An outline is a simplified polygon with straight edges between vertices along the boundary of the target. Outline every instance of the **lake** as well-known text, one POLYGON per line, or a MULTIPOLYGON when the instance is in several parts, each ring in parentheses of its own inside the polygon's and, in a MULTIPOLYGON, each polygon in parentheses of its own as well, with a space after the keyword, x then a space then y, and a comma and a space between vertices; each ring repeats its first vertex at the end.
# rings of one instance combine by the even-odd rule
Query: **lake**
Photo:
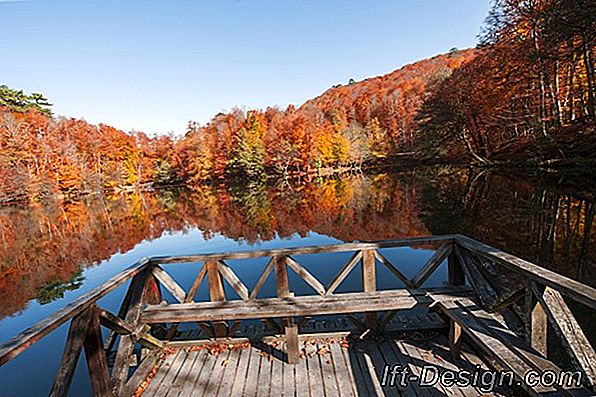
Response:
MULTIPOLYGON (((396 172, 356 174, 269 183, 257 182, 241 185, 230 183, 193 189, 177 189, 85 196, 81 201, 36 203, 30 206, 0 207, 0 343, 8 339, 96 286, 142 257, 154 255, 168 255, 287 247, 458 233, 464 234, 596 287, 595 177, 591 175, 552 173, 529 175, 513 172, 435 167, 396 172)), ((62 353, 66 324, 0 369, 0 396, 26 396, 47 394, 62 353)), ((403 265, 412 270, 424 263, 433 251, 422 249, 406 249, 399 253, 403 265)), ((79 364, 71 395, 85 395, 88 388, 84 365, 79 364)), ((124 291, 124 286, 99 301, 107 309, 115 309, 124 291)), ((596 318, 577 304, 570 304, 581 324, 591 324, 596 318)), ((178 272, 182 284, 191 284, 193 275, 178 272)), ((596 340, 595 329, 587 330, 591 341, 596 340)))

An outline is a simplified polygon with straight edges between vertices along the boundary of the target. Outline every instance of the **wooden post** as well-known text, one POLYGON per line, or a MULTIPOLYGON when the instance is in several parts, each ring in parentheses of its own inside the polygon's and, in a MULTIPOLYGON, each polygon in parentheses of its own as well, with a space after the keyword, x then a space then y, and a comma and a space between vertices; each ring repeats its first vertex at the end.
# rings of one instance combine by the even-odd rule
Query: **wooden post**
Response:
POLYGON ((103 347, 100 325, 99 311, 97 306, 92 306, 89 310, 93 313, 88 327, 84 342, 84 347, 88 370, 89 375, 94 396, 102 397, 113 396, 110 387, 109 374, 107 360, 103 347))
MULTIPOLYGON (((287 356, 289 364, 295 364, 300 360, 298 333, 298 328, 292 317, 284 318, 284 326, 286 345, 287 356)), ((273 260, 275 272, 276 290, 278 298, 287 298, 292 296, 289 289, 289 283, 287 271, 287 267, 285 257, 281 256, 275 256, 273 260)))
MULTIPOLYGON (((376 274, 375 261, 374 250, 363 250, 362 267, 362 276, 363 292, 372 292, 376 291, 376 274)), ((377 317, 376 312, 368 312, 364 314, 365 322, 368 328, 372 330, 376 330, 376 323, 377 317)))
MULTIPOLYGON (((222 280, 221 275, 218 270, 217 261, 208 261, 204 264, 207 268, 207 274, 209 286, 210 299, 212 302, 221 301, 225 301, 225 294, 222 280)), ((214 323, 214 327, 215 337, 225 337, 227 334, 227 323, 224 321, 218 321, 214 323)))
POLYGON ((449 338, 449 343, 451 352, 454 358, 459 358, 461 351, 461 337, 462 329, 460 325, 456 322, 450 319, 449 338))
POLYGON ((86 310, 76 316, 71 320, 64 352, 60 366, 56 374, 55 380, 51 391, 49 397, 58 397, 67 396, 72 380, 77 362, 84 343, 85 338, 92 314, 89 310, 86 310))
MULTIPOLYGON (((460 286, 465 284, 465 275, 464 270, 462 264, 456 254, 453 248, 448 256, 448 280, 450 284, 456 286, 460 286)), ((452 244, 456 244, 455 242, 452 244)))
POLYGON ((534 294, 531 287, 526 290, 527 317, 527 338, 529 345, 543 356, 546 357, 547 353, 547 331, 548 325, 546 313, 534 294))

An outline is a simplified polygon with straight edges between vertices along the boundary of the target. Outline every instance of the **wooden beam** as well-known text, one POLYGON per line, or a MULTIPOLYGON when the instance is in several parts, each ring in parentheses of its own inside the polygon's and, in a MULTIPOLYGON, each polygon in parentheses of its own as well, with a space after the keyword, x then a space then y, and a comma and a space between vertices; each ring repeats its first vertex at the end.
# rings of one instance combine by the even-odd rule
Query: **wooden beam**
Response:
POLYGON ((183 288, 174 280, 171 277, 165 270, 158 265, 155 265, 152 269, 152 273, 155 278, 168 290, 177 301, 181 303, 185 302, 186 294, 183 288))
POLYGON ((367 249, 373 249, 399 247, 421 245, 445 241, 453 241, 456 235, 446 235, 442 236, 433 236, 412 238, 396 240, 391 240, 376 242, 348 243, 329 245, 265 250, 222 253, 189 255, 179 256, 157 256, 151 257, 151 262, 156 264, 177 263, 196 263, 211 260, 250 259, 260 257, 286 256, 295 255, 324 253, 357 251, 367 249))
POLYGON ((444 243, 438 248, 430 259, 413 279, 412 282, 414 288, 420 287, 432 274, 452 251, 452 243, 444 243))
POLYGON ((249 293, 248 289, 241 281, 230 267, 222 261, 217 262, 218 269, 221 274, 239 296, 242 300, 249 300, 249 293))
POLYGON ((75 316, 72 320, 69 329, 62 359, 58 370, 49 396, 52 397, 58 397, 67 396, 78 360, 83 346, 88 327, 90 323, 93 312, 88 309, 83 312, 75 316))
POLYGON ((379 291, 372 293, 354 293, 325 296, 308 296, 281 298, 256 299, 248 301, 230 301, 163 305, 150 305, 143 312, 142 321, 149 323, 238 320, 256 318, 281 318, 299 316, 321 315, 368 312, 392 310, 409 309, 416 307, 426 307, 432 303, 431 298, 424 295, 412 296, 405 290, 397 291, 379 291))
POLYGON ((95 306, 89 309, 92 313, 92 317, 88 327, 84 342, 84 347, 90 381, 94 396, 103 397, 113 396, 110 386, 108 365, 106 356, 104 351, 100 326, 99 312, 95 306))
MULTIPOLYGON (((226 299, 220 272, 219 271, 217 261, 210 260, 205 263, 205 265, 207 268, 207 275, 209 284, 209 288, 210 300, 213 302, 222 302, 226 299)), ((227 332, 227 324, 223 321, 218 321, 213 324, 214 327, 215 337, 222 337, 226 336, 227 332)))
POLYGON ((151 351, 141 362, 138 367, 130 378, 126 383, 124 387, 121 396, 132 396, 143 380, 145 380, 147 376, 157 363, 159 358, 159 353, 156 351, 151 351))
MULTIPOLYGON (((374 251, 372 250, 363 250, 362 267, 361 265, 362 273, 362 284, 364 293, 376 291, 376 271, 374 251)), ((376 312, 367 312, 364 316, 364 321, 367 327, 372 330, 377 330, 377 317, 376 312)))
POLYGON ((207 270, 207 269, 205 265, 203 265, 197 275, 191 287, 185 297, 184 302, 185 303, 192 302, 200 286, 200 285, 205 277, 207 270))
POLYGON ((362 257, 362 252, 357 250, 350 259, 342 269, 336 276, 329 285, 326 289, 325 295, 331 295, 337 288, 358 263, 362 257))
POLYGON ((317 279, 306 269, 294 259, 288 256, 289 257, 285 257, 286 263, 292 269, 308 284, 318 293, 321 295, 325 295, 325 288, 321 282, 317 279))
POLYGON ((72 318, 81 313, 101 298, 125 282, 132 277, 143 271, 150 264, 149 260, 145 258, 122 271, 91 291, 81 296, 57 311, 52 315, 42 320, 23 331, 0 346, 0 366, 13 359, 42 338, 72 318))
MULTIPOLYGON (((111 380, 111 388, 114 395, 120 395, 128 376, 130 355, 133 353, 134 343, 132 335, 122 335, 121 337, 112 371, 111 380)), ((131 290, 131 299, 129 307, 125 317, 125 321, 130 324, 138 324, 140 315, 143 307, 145 291, 146 281, 151 275, 150 268, 138 274, 133 278, 129 287, 131 290)))
POLYGON ((461 353, 461 337, 462 329, 460 324, 455 321, 451 320, 449 322, 449 343, 450 349, 454 357, 455 358, 459 358, 461 353))
MULTIPOLYGON (((296 364, 299 360, 299 354, 298 329, 291 315, 284 315, 287 313, 283 313, 284 321, 283 320, 286 346, 286 351, 289 364, 296 364)), ((287 266, 288 262, 286 257, 282 256, 274 256, 273 261, 275 272, 276 287, 277 299, 283 301, 291 298, 294 296, 290 291, 287 270, 287 266)), ((280 317, 283 311, 278 311, 279 316, 274 317, 280 317)))
POLYGON ((596 387, 596 353, 589 342, 563 298, 559 292, 547 286, 542 292, 535 284, 532 288, 536 297, 544 309, 554 330, 575 367, 583 372, 585 381, 593 388, 596 387))
POLYGON ((462 267, 472 287, 477 293, 482 305, 487 307, 496 302, 498 298, 498 295, 492 284, 490 283, 478 269, 475 264, 470 261, 468 256, 457 244, 453 249, 458 260, 462 265, 462 267))
POLYGON ((414 288, 412 281, 394 266, 382 253, 375 249, 374 254, 376 259, 384 266, 389 270, 397 277, 402 281, 407 288, 414 288))
POLYGON ((271 258, 267 264, 261 275, 257 281, 251 293, 250 294, 249 299, 253 299, 257 297, 258 293, 266 281, 273 268, 274 264, 274 258, 271 258))
POLYGON ((547 344, 548 340, 547 335, 548 324, 546 312, 534 294, 532 288, 528 288, 526 293, 527 317, 528 315, 527 321, 528 327, 527 331, 528 341, 531 347, 541 354, 542 356, 547 357, 547 344))
POLYGON ((456 254, 453 249, 455 244, 456 243, 452 243, 452 249, 448 257, 448 279, 450 284, 458 286, 465 284, 465 273, 463 267, 463 265, 456 254))
POLYGON ((587 285, 564 276, 500 250, 462 235, 457 235, 456 240, 459 245, 471 251, 494 261, 499 264, 518 271, 530 280, 532 280, 542 285, 548 286, 591 308, 596 310, 596 289, 587 285))

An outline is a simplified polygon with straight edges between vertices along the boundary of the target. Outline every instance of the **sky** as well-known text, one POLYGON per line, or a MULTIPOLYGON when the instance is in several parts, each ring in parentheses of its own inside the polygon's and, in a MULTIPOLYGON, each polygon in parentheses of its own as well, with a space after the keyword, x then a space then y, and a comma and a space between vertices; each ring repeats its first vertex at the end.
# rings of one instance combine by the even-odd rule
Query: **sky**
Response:
POLYGON ((322 93, 332 85, 388 73, 406 64, 457 48, 474 47, 489 6, 489 0, 201 0, 84 0, 0 0, 0 83, 27 92, 42 92, 54 105, 54 114, 82 118, 92 123, 102 122, 127 131, 138 130, 151 134, 172 132, 183 135, 189 119, 205 124, 216 114, 237 107, 248 109, 299 104, 322 93))

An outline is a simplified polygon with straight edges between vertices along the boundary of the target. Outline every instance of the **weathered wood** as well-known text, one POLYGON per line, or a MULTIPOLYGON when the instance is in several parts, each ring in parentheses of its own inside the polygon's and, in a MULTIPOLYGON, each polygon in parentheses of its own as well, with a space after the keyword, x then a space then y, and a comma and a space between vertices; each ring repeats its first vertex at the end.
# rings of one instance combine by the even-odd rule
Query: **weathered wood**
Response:
MULTIPOLYGON (((134 344, 132 335, 122 335, 121 337, 112 371, 111 380, 111 388, 114 395, 120 395, 122 389, 127 379, 129 367, 129 362, 130 356, 133 350, 134 344)), ((131 290, 131 299, 129 307, 125 317, 125 321, 132 324, 137 324, 143 307, 144 298, 146 287, 146 281, 151 275, 151 271, 148 269, 134 276, 129 287, 131 290)))
POLYGON ((491 284, 477 268, 475 264, 471 262, 469 256, 459 246, 455 245, 453 249, 455 254, 463 269, 470 283, 474 289, 476 291, 481 302, 485 307, 495 303, 498 299, 498 295, 492 284, 491 284))
POLYGON ((143 359, 135 371, 127 382, 123 388, 121 396, 132 396, 141 383, 147 376, 157 363, 159 358, 159 353, 156 351, 150 351, 148 355, 143 359))
POLYGON ((96 307, 91 307, 92 316, 88 326, 84 342, 84 349, 87 362, 88 372, 94 396, 101 397, 113 396, 110 386, 109 373, 107 359, 103 349, 102 334, 101 336, 99 313, 96 307))
POLYGON ((145 269, 150 264, 149 260, 145 258, 129 267, 108 280, 88 293, 81 296, 57 311, 52 315, 40 321, 14 337, 0 346, 0 366, 13 359, 39 340, 64 323, 82 312, 104 296, 125 282, 145 269))
POLYGON ((226 280, 242 300, 249 300, 249 293, 248 289, 241 281, 236 275, 233 270, 222 261, 217 262, 218 269, 221 274, 226 280))
MULTIPOLYGON (((453 245, 451 251, 448 257, 448 279, 450 284, 455 285, 465 285, 465 272, 462 264, 458 256, 454 251, 453 245)), ((454 245, 454 243, 451 244, 454 245)))
POLYGON ((354 253, 350 259, 342 269, 331 282, 327 288, 326 287, 325 295, 330 295, 334 293, 334 292, 341 283, 353 269, 358 263, 362 257, 362 253, 363 252, 359 251, 354 253))
POLYGON ((415 289, 421 286, 439 266, 451 252, 453 247, 451 243, 444 243, 437 249, 433 255, 414 278, 412 280, 412 284, 415 289))
POLYGON ((234 252, 209 254, 186 255, 176 256, 157 256, 151 257, 151 262, 156 264, 177 263, 194 263, 212 260, 248 259, 260 257, 286 256, 295 255, 357 251, 361 250, 422 245, 445 241, 453 241, 456 235, 444 235, 442 236, 431 236, 374 242, 348 243, 328 245, 277 249, 234 252))
POLYGON ((543 356, 547 357, 547 341, 548 343, 547 333, 548 325, 546 312, 535 296, 531 288, 528 288, 527 292, 528 318, 528 341, 531 347, 537 351, 543 356))
POLYGON ((449 328, 449 346, 452 353, 454 357, 459 358, 461 351, 461 331, 462 333, 461 325, 454 321, 450 319, 449 328))
POLYGON ((293 320, 294 319, 290 318, 286 320, 285 331, 285 337, 287 358, 289 364, 294 364, 298 362, 300 358, 299 344, 298 333, 298 328, 296 324, 294 324, 293 320))
POLYGON ((542 285, 548 286, 595 310, 596 308, 596 289, 587 285, 564 276, 500 250, 462 235, 457 235, 456 240, 458 244, 471 251, 494 261, 508 268, 517 270, 530 280, 532 280, 542 285))
POLYGON ((150 305, 143 312, 142 321, 150 323, 160 323, 173 322, 233 320, 256 318, 272 318, 298 316, 368 312, 405 309, 409 309, 419 306, 427 306, 433 301, 424 295, 416 296, 410 296, 407 291, 397 290, 399 291, 379 291, 375 293, 355 293, 327 296, 306 296, 302 297, 257 299, 249 301, 235 301, 177 304, 164 306, 158 305, 150 305))
POLYGON ((542 292, 537 286, 533 286, 533 290, 535 295, 545 311, 553 328, 575 367, 583 372, 585 381, 594 389, 596 385, 596 353, 592 347, 560 293, 547 286, 542 292))
POLYGON ((91 319, 93 315, 92 310, 87 310, 75 316, 72 320, 69 329, 62 359, 58 370, 50 393, 50 397, 59 397, 66 396, 68 393, 76 365, 80 355, 91 319))
MULTIPOLYGON (((213 302, 218 302, 225 301, 225 294, 221 277, 221 275, 219 272, 218 266, 216 261, 211 260, 204 263, 207 268, 207 275, 209 284, 209 288, 210 300, 213 302)), ((227 332, 227 324, 223 321, 218 321, 214 323, 214 331, 216 337, 221 337, 226 336, 227 332)))
POLYGON ((203 265, 197 275, 191 287, 185 297, 184 302, 185 303, 192 302, 207 272, 207 266, 203 265))
MULTIPOLYGON (((362 270, 362 283, 364 293, 372 292, 376 291, 376 275, 375 256, 373 250, 362 250, 363 255, 361 268, 362 270)), ((369 329, 376 330, 376 322, 377 318, 376 313, 370 313, 366 312, 364 316, 364 321, 366 325, 369 329)))
POLYGON ((271 258, 268 262, 261 275, 257 281, 251 293, 250 294, 249 299, 253 299, 257 297, 258 293, 266 281, 273 268, 274 264, 275 258, 271 258))
POLYGON ((291 268, 308 284, 318 293, 321 295, 325 295, 325 288, 321 282, 317 279, 306 269, 294 259, 289 256, 285 258, 287 265, 291 268))
POLYGON ((134 326, 133 326, 114 314, 104 309, 98 308, 98 312, 100 319, 100 324, 112 330, 118 334, 122 335, 131 334, 134 330, 134 326))
POLYGON ((159 281, 172 295, 178 302, 183 303, 186 297, 186 294, 183 288, 174 280, 171 277, 164 269, 157 265, 152 268, 152 273, 159 281))
POLYGON ((414 288, 412 281, 394 266, 382 253, 375 249, 374 254, 376 259, 384 266, 389 270, 397 277, 402 281, 407 288, 414 288))

